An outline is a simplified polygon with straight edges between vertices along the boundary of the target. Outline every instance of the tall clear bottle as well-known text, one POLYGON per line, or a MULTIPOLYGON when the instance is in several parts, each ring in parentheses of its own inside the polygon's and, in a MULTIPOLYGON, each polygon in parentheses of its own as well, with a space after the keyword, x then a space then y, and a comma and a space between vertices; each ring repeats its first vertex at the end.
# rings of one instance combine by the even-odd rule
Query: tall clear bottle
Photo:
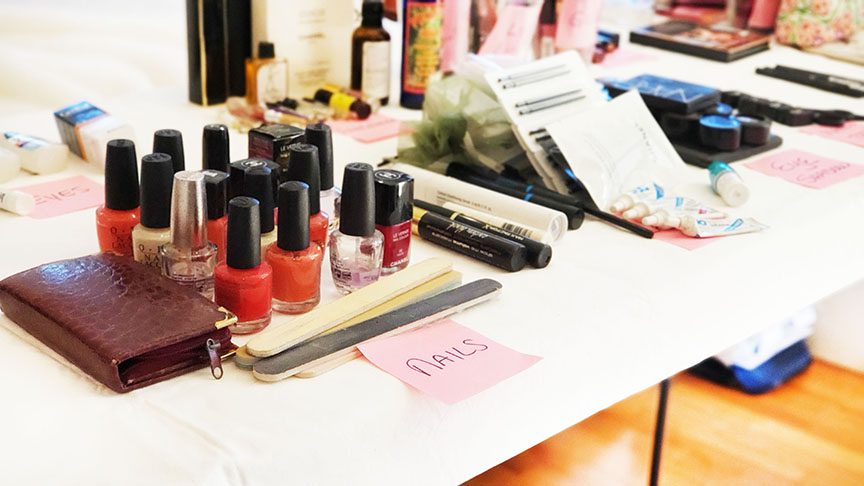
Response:
POLYGON ((375 229, 375 207, 373 169, 371 165, 363 163, 351 163, 346 166, 343 177, 343 190, 339 228, 332 235, 329 243, 331 270, 334 283, 340 293, 347 294, 378 280, 382 266, 384 238, 381 232, 375 229))
POLYGON ((175 174, 172 197, 170 228, 171 232, 171 241, 160 248, 160 262, 163 275, 182 285, 190 286, 207 298, 213 299, 214 289, 214 270, 217 263, 217 246, 208 241, 204 178, 203 172, 182 171, 175 174))

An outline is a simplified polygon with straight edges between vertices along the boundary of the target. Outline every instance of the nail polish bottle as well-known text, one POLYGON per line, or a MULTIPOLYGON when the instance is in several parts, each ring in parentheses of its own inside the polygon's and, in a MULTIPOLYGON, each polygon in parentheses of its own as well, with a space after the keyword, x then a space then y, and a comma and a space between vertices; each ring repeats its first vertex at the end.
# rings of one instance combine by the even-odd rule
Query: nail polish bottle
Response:
POLYGON ((209 242, 207 236, 204 176, 201 172, 182 171, 175 174, 172 195, 170 224, 171 232, 171 241, 162 246, 159 251, 162 275, 182 285, 190 286, 204 296, 212 300, 214 291, 213 274, 217 259, 217 247, 209 242))
POLYGON ((306 143, 316 146, 318 153, 320 180, 320 209, 329 216, 329 233, 332 234, 338 226, 340 210, 341 194, 341 189, 334 185, 333 150, 331 129, 326 123, 314 123, 306 126, 305 135, 306 143))
POLYGON ((203 128, 202 145, 202 168, 205 170, 214 170, 228 173, 230 161, 229 138, 228 126, 220 124, 208 124, 203 128))
POLYGON ((254 198, 259 201, 260 219, 260 244, 262 252, 270 244, 276 241, 277 237, 277 231, 275 230, 274 201, 271 182, 271 176, 272 172, 268 167, 261 166, 250 169, 245 172, 245 178, 244 187, 246 196, 254 198))
POLYGON ((303 143, 296 143, 289 146, 289 166, 285 174, 285 180, 304 182, 308 187, 309 205, 309 232, 310 240, 319 246, 322 250, 326 248, 329 226, 329 215, 320 210, 320 176, 317 147, 303 143))
POLYGON ((209 241, 217 246, 217 260, 220 262, 224 261, 226 256, 227 226, 228 218, 226 214, 226 210, 228 183, 228 174, 218 170, 206 170, 202 172, 205 178, 205 187, 207 202, 207 223, 208 237, 209 241))
POLYGON ((133 251, 135 261, 150 266, 159 272, 159 248, 171 240, 170 224, 171 214, 171 194, 174 175, 172 160, 169 155, 162 153, 155 153, 142 156, 141 167, 140 223, 132 231, 133 251))
POLYGON ((268 167, 271 171, 272 194, 278 193, 278 186, 280 182, 279 175, 281 168, 278 164, 270 160, 262 158, 253 157, 232 162, 229 167, 229 200, 234 197, 243 195, 249 196, 244 186, 245 175, 248 170, 258 167, 268 167))
POLYGON ((304 182, 290 181, 280 185, 279 196, 279 208, 278 241, 266 249, 266 260, 273 269, 273 310, 290 314, 306 313, 320 303, 320 285, 321 269, 324 252, 318 245, 310 242, 309 221, 309 200, 308 187, 304 182))
POLYGON ((345 168, 343 178, 343 190, 339 228, 332 235, 329 242, 331 270, 334 283, 340 293, 347 294, 378 280, 381 270, 383 251, 383 234, 375 229, 374 214, 375 210, 373 174, 373 166, 363 163, 350 163, 345 168))
POLYGON ((403 172, 387 169, 374 171, 375 189, 375 227, 384 236, 384 244, 382 266, 382 274, 387 275, 400 270, 408 266, 410 256, 411 226, 413 206, 413 177, 403 172))
POLYGON ((215 267, 215 302, 237 315, 238 321, 231 329, 233 334, 249 334, 259 331, 268 325, 271 319, 271 310, 273 273, 269 264, 261 261, 260 236, 260 214, 258 201, 250 197, 240 196, 231 200, 228 205, 228 244, 226 260, 215 267))
POLYGON ((173 169, 175 173, 185 170, 185 160, 182 135, 180 131, 173 129, 161 129, 154 132, 153 147, 153 153, 165 153, 172 157, 173 169))
POLYGON ((96 218, 97 236, 101 252, 129 256, 133 256, 132 231, 139 221, 139 183, 137 161, 134 143, 129 140, 117 139, 107 142, 105 176, 105 203, 96 210, 96 218))

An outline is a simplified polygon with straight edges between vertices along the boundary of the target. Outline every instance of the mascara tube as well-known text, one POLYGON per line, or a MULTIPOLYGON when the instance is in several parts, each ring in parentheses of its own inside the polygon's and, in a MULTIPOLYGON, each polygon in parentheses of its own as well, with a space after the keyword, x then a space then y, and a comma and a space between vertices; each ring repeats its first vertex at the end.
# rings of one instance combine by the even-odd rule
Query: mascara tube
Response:
POLYGON ((513 233, 504 229, 481 221, 471 217, 452 210, 423 201, 414 199, 415 206, 442 216, 451 220, 457 222, 488 232, 523 245, 526 249, 527 261, 532 267, 539 268, 544 268, 549 264, 552 254, 552 249, 550 245, 513 233))
POLYGON ((524 245, 450 219, 416 206, 413 209, 412 232, 425 240, 511 272, 519 271, 525 267, 527 251, 524 245))

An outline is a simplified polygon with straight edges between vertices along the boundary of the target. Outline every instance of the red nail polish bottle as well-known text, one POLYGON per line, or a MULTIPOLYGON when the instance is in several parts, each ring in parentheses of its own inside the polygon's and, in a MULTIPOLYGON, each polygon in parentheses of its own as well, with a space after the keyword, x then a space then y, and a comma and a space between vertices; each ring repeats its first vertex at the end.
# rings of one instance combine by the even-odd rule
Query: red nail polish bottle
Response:
POLYGON ((383 169, 374 172, 375 192, 375 217, 376 229, 381 232, 384 237, 383 259, 381 273, 386 275, 394 273, 408 266, 410 255, 411 225, 413 204, 413 178, 408 174, 395 170, 383 169))
POLYGON ((204 170, 207 204, 207 222, 208 240, 212 243, 217 246, 217 262, 224 262, 226 257, 227 233, 227 226, 228 218, 226 212, 227 195, 228 185, 228 173, 217 170, 204 170))
POLYGON ((296 143, 289 146, 289 165, 284 175, 284 181, 299 181, 304 183, 308 186, 309 206, 309 239, 323 250, 326 248, 329 229, 329 215, 320 210, 320 167, 318 157, 318 150, 316 146, 303 143, 296 143))
POLYGON ((101 252, 129 256, 133 255, 132 231, 139 222, 140 217, 139 206, 139 184, 136 152, 134 143, 129 140, 117 139, 108 141, 106 155, 105 182, 105 203, 96 210, 97 235, 101 252))
POLYGON ((279 191, 279 218, 277 242, 269 246, 266 251, 266 259, 273 269, 273 310, 291 314, 305 313, 315 307, 320 302, 320 277, 324 250, 314 243, 310 243, 308 185, 298 181, 289 181, 281 185, 279 191))
POLYGON ((215 267, 215 302, 237 315, 239 321, 231 328, 234 334, 247 334, 259 331, 268 325, 271 319, 271 310, 273 274, 270 264, 261 261, 260 232, 260 213, 258 201, 252 198, 240 196, 232 199, 228 206, 228 226, 226 260, 215 267))

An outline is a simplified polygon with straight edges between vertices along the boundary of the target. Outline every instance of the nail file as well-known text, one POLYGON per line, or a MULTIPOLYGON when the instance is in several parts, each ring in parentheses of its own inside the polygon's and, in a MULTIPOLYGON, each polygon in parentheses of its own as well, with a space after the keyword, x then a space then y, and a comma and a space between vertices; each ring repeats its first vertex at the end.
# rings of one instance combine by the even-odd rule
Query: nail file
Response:
MULTIPOLYGON (((327 331, 321 335, 329 334, 381 315, 385 313, 425 299, 460 286, 462 282, 462 276, 459 272, 451 271, 424 284, 381 305, 327 331)), ((317 376, 337 367, 360 355, 354 353, 349 359, 337 359, 333 364, 329 361, 320 366, 295 375, 299 378, 309 378, 317 376)))
MULTIPOLYGON (((442 292, 459 286, 462 282, 462 276, 460 272, 450 271, 427 282, 384 303, 373 308, 326 331, 320 335, 328 334, 352 325, 372 318, 412 303, 417 302, 442 292)), ((254 363, 261 359, 248 353, 245 346, 239 348, 235 356, 235 363, 239 368, 251 370, 254 363)))
POLYGON ((360 289, 337 300, 296 318, 288 325, 268 328, 248 341, 246 349, 249 354, 259 357, 271 356, 329 329, 340 323, 352 318, 451 270, 452 265, 449 261, 438 258, 430 258, 360 289))
POLYGON ((265 381, 278 381, 335 359, 343 358, 355 352, 355 346, 376 337, 386 337, 436 321, 484 301, 489 300, 500 292, 501 283, 490 279, 481 279, 421 301, 390 312, 328 335, 322 336, 273 356, 258 361, 253 368, 253 374, 257 379, 265 381))

